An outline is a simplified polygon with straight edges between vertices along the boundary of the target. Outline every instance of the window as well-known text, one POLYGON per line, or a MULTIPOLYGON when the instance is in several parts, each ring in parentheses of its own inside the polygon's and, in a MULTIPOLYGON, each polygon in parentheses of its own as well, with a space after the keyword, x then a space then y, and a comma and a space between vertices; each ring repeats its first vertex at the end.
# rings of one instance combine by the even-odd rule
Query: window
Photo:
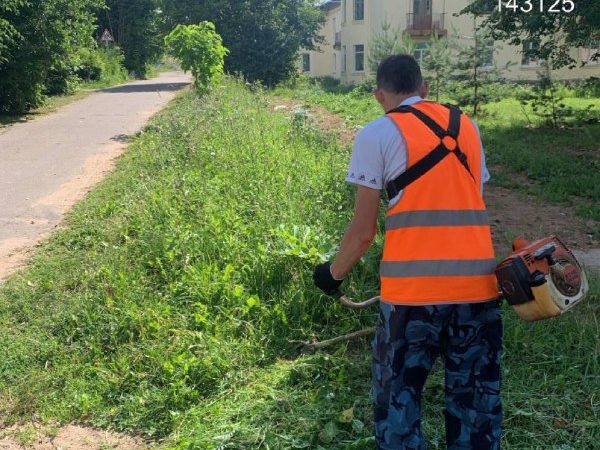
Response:
POLYGON ((337 73, 337 54, 335 53, 333 53, 333 73, 337 73))
POLYGON ((347 11, 347 0, 342 0, 342 23, 346 23, 347 11))
POLYGON ((334 17, 332 21, 332 28, 333 34, 332 32, 333 38, 333 42, 337 41, 336 40, 337 24, 336 18, 334 17))
POLYGON ((310 72, 310 54, 306 53, 305 53, 303 54, 302 55, 302 71, 305 72, 310 72))
POLYGON ((523 41, 522 60, 522 66, 540 66, 540 61, 539 56, 530 54, 535 51, 539 48, 539 44, 532 41, 525 40, 523 41))
POLYGON ((342 51, 341 72, 344 73, 345 73, 347 69, 347 54, 346 47, 344 44, 342 47, 342 51))
POLYGON ((479 62, 479 67, 493 67, 494 63, 494 41, 492 38, 488 38, 481 41, 481 46, 479 50, 478 60, 479 62))
POLYGON ((587 47, 583 49, 582 61, 588 65, 595 64, 600 64, 600 41, 596 40, 592 40, 587 47))
POLYGON ((359 72, 364 71, 364 45, 360 44, 354 46, 355 68, 354 68, 356 72, 359 72))
POLYGON ((416 60, 421 65, 423 62, 424 57, 426 56, 429 50, 429 45, 426 43, 417 43, 415 46, 415 51, 414 49, 413 55, 416 60))
POLYGON ((358 21, 360 20, 364 20, 364 0, 354 0, 354 20, 358 21))

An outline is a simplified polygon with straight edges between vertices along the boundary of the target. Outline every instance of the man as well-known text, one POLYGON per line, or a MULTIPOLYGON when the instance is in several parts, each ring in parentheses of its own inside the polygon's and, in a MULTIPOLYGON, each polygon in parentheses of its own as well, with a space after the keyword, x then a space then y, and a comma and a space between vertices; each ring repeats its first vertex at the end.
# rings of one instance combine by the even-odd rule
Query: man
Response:
POLYGON ((375 97, 387 114, 365 126, 357 135, 346 180, 357 185, 354 216, 343 238, 335 261, 316 266, 314 283, 328 295, 338 295, 341 282, 369 247, 375 235, 381 188, 386 188, 389 201, 386 220, 386 233, 381 266, 381 299, 378 325, 373 343, 373 400, 377 448, 383 450, 426 449, 420 421, 422 388, 437 356, 445 362, 445 412, 447 449, 499 449, 502 414, 500 396, 500 361, 502 350, 502 326, 494 269, 496 264, 482 191, 484 183, 488 178, 479 132, 474 123, 456 108, 422 100, 427 90, 417 62, 409 55, 396 55, 383 60, 378 69, 375 97))

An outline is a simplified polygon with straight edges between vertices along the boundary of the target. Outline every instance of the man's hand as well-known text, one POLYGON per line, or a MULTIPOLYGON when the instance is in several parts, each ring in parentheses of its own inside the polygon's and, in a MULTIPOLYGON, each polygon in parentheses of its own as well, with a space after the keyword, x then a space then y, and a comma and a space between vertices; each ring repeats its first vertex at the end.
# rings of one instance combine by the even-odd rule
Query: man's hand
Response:
POLYGON ((329 261, 322 264, 317 265, 314 271, 313 276, 315 286, 322 290, 326 295, 333 296, 339 292, 339 287, 342 283, 344 279, 338 280, 334 279, 331 273, 331 262, 329 261))

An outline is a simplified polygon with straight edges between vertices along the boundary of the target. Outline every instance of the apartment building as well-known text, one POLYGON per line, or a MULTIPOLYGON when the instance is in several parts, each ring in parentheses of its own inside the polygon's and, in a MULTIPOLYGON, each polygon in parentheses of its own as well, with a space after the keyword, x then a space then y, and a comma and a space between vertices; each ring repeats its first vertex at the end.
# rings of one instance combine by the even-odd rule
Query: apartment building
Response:
MULTIPOLYGON (((326 0, 320 6, 325 13, 326 21, 321 32, 325 40, 318 51, 301 51, 301 70, 312 77, 332 76, 346 84, 359 83, 370 75, 368 60, 369 46, 374 36, 382 32, 382 25, 387 22, 392 28, 410 36, 415 43, 414 55, 419 61, 427 50, 428 43, 434 32, 439 36, 451 36, 466 45, 473 44, 476 25, 474 17, 468 15, 454 16, 469 4, 469 0, 326 0)), ((525 41, 522 47, 513 46, 501 41, 489 41, 484 43, 488 48, 490 60, 485 62, 486 66, 509 67, 502 72, 505 77, 514 80, 535 80, 540 69, 540 59, 524 56, 522 50, 533 44, 525 41)), ((584 66, 573 69, 564 68, 555 72, 554 76, 559 79, 580 79, 596 76, 600 77, 600 61, 592 62, 591 57, 595 54, 596 48, 573 48, 572 55, 576 60, 590 62, 584 66)))

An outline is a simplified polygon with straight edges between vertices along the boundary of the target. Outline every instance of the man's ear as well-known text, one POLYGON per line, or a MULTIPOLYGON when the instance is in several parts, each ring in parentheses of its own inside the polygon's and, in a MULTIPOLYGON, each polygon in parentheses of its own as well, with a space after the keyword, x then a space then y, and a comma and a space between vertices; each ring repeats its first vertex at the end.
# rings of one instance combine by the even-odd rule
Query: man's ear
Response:
POLYGON ((374 95, 379 104, 383 106, 385 104, 386 100, 385 92, 381 89, 377 89, 374 91, 374 95))

